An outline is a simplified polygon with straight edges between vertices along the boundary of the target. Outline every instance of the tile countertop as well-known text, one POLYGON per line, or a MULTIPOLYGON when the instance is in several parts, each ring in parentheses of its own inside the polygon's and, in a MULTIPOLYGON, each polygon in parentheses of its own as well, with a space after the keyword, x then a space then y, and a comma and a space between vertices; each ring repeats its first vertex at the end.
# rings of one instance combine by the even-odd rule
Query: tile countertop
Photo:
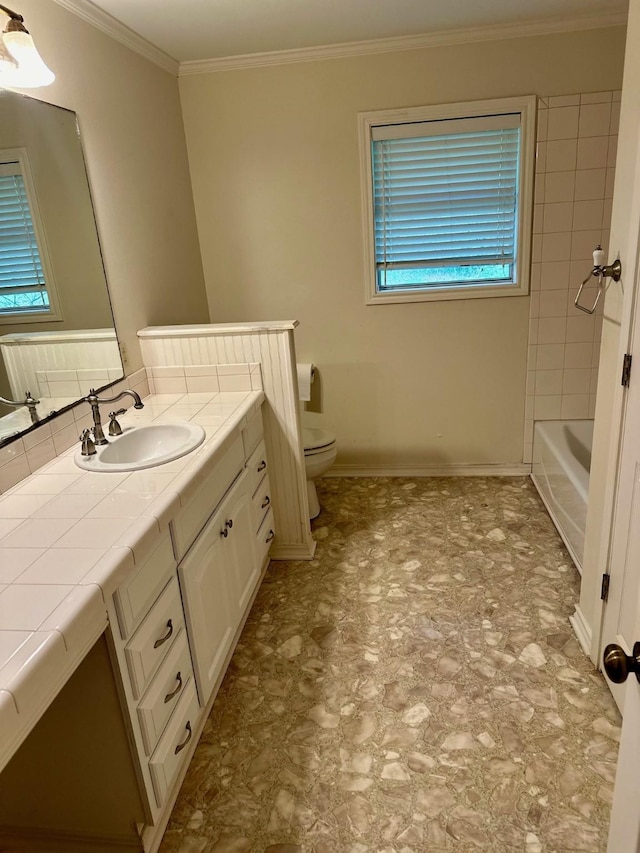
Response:
POLYGON ((144 410, 131 409, 120 419, 123 427, 152 422, 193 421, 206 430, 206 441, 186 456, 157 467, 129 473, 101 473, 84 471, 74 464, 76 445, 0 497, 0 770, 3 768, 107 625, 106 602, 134 567, 144 560, 162 530, 189 499, 209 469, 209 460, 226 449, 232 434, 264 401, 263 391, 155 394, 145 398, 144 410))

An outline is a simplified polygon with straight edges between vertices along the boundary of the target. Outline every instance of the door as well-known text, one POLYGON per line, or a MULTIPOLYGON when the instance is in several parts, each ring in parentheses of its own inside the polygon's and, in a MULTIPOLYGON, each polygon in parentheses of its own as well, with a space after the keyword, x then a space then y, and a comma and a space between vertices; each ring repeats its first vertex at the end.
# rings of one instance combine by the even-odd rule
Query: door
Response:
MULTIPOLYGON (((640 671, 640 644, 633 649, 640 637, 640 297, 640 264, 632 257, 629 267, 635 267, 635 304, 632 311, 630 352, 633 358, 629 385, 624 406, 610 556, 610 592, 604 613, 602 639, 604 671, 615 698, 624 716, 609 834, 608 853, 640 853, 640 800, 637 794, 637 769, 640 764, 640 683, 635 674, 636 669, 640 671)), ((637 233, 640 229, 640 204, 632 221, 637 233)), ((640 202, 640 185, 635 188, 635 196, 640 202)))
MULTIPOLYGON (((620 462, 611 545, 609 598, 604 612, 602 642, 602 647, 612 643, 619 645, 626 654, 631 654, 635 641, 640 639, 638 615, 640 584, 640 343, 637 339, 640 324, 636 323, 633 348, 636 352, 636 362, 627 396, 622 433, 620 462)), ((608 684, 622 712, 628 683, 617 684, 608 677, 608 684)))
POLYGON ((235 611, 239 620, 244 619, 245 611, 259 578, 259 568, 255 550, 255 533, 253 526, 251 499, 249 492, 249 472, 245 471, 225 503, 225 523, 229 532, 225 543, 230 553, 230 569, 235 611))
MULTIPOLYGON (((612 602, 614 610, 607 605, 603 634, 604 642, 616 644, 618 648, 612 655, 611 645, 607 645, 603 656, 604 668, 617 701, 623 705, 623 724, 617 771, 608 848, 609 853, 638 853, 640 849, 640 802, 637 791, 637 769, 640 764, 640 684, 632 670, 621 684, 610 679, 619 680, 627 674, 627 670, 640 666, 632 657, 635 642, 640 639, 640 380, 637 374, 629 389, 623 437, 612 546, 611 571, 611 592, 616 594, 612 602), (625 660, 623 653, 630 657, 625 660)), ((639 324, 633 337, 637 341, 639 324)))
POLYGON ((221 672, 234 635, 237 623, 235 607, 235 594, 230 573, 230 564, 225 533, 226 501, 208 523, 180 565, 178 571, 188 628, 188 633, 200 703, 202 707, 206 706, 221 672))

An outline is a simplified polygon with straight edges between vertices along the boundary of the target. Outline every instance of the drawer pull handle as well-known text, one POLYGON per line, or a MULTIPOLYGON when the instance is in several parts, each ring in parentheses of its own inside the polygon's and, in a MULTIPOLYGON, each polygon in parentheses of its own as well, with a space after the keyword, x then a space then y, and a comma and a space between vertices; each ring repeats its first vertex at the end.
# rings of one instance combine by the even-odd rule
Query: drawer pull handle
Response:
POLYGON ((164 697, 164 702, 165 704, 172 700, 180 691, 182 689, 183 683, 182 678, 180 670, 176 675, 177 685, 175 689, 169 693, 164 697))
POLYGON ((260 472, 267 468, 267 464, 265 460, 262 460, 260 464, 259 464, 257 468, 257 472, 260 472))
POLYGON ((267 494, 264 499, 261 505, 262 510, 263 509, 270 505, 270 498, 267 494))
POLYGON ((167 625, 168 631, 164 636, 154 642, 154 649, 156 649, 163 645, 173 634, 173 628, 172 619, 168 619, 167 625))
POLYGON ((174 754, 178 754, 182 749, 184 749, 191 739, 192 735, 192 730, 190 721, 188 721, 185 727, 187 731, 187 735, 183 742, 179 744, 175 747, 174 754))
POLYGON ((265 542, 267 543, 271 542, 274 538, 275 534, 273 530, 270 530, 268 535, 266 538, 265 542))
POLYGON ((228 531, 227 527, 226 527, 222 529, 220 533, 221 536, 226 538, 228 535, 228 531))
POLYGON ((226 521, 225 526, 230 529, 233 527, 233 519, 230 519, 226 521))

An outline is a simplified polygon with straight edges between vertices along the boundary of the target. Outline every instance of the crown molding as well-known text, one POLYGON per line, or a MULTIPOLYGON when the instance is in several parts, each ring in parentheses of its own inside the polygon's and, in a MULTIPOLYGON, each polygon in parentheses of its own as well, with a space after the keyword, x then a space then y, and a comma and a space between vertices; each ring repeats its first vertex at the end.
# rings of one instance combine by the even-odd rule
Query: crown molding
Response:
POLYGON ((59 5, 136 53, 173 75, 177 77, 179 69, 179 63, 174 59, 88 0, 53 0, 59 5))
POLYGON ((454 29, 423 34, 295 49, 247 54, 201 60, 184 61, 179 64, 179 77, 183 76, 295 63, 352 57, 474 42, 527 37, 627 25, 627 14, 621 11, 601 15, 546 19, 523 22, 454 29))

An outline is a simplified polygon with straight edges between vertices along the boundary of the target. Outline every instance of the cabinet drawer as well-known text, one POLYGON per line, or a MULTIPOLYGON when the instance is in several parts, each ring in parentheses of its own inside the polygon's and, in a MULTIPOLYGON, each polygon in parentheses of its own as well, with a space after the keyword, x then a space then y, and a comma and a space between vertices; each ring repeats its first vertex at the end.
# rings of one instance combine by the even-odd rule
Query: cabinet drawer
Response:
POLYGON ((200 711, 194 684, 192 678, 185 687, 177 706, 149 762, 149 766, 158 807, 162 807, 180 769, 189 754, 194 731, 198 725, 200 711))
POLYGON ((252 417, 242 431, 244 451, 245 457, 249 457, 263 436, 263 432, 262 409, 252 417))
POLYGON ((177 580, 175 574, 124 649, 134 695, 137 700, 143 694, 153 675, 164 659, 172 644, 173 640, 184 626, 183 610, 177 580))
POLYGON ((242 438, 239 434, 238 437, 213 467, 211 472, 190 501, 179 513, 172 523, 177 560, 182 558, 237 476, 242 471, 244 463, 244 455, 242 438))
POLYGON ((249 493, 253 494, 267 471, 268 467, 264 440, 262 440, 253 452, 247 461, 246 467, 249 472, 250 480, 249 493))
POLYGON ((254 522, 254 529, 257 531, 261 524, 267 511, 271 506, 271 489, 268 475, 266 475, 259 484, 252 498, 252 510, 254 522))
POLYGON ((275 531, 273 510, 269 509, 265 517, 262 522, 256 535, 256 553, 259 567, 261 569, 275 535, 275 531))
POLYGON ((124 640, 131 634, 142 617, 149 609, 169 580, 175 572, 176 565, 169 533, 166 530, 154 551, 131 578, 121 585, 114 595, 114 600, 121 635, 124 640))
POLYGON ((176 638, 159 670, 153 678, 149 687, 138 706, 138 716, 147 755, 151 755, 163 731, 187 684, 192 677, 192 667, 186 633, 183 629, 176 638))

